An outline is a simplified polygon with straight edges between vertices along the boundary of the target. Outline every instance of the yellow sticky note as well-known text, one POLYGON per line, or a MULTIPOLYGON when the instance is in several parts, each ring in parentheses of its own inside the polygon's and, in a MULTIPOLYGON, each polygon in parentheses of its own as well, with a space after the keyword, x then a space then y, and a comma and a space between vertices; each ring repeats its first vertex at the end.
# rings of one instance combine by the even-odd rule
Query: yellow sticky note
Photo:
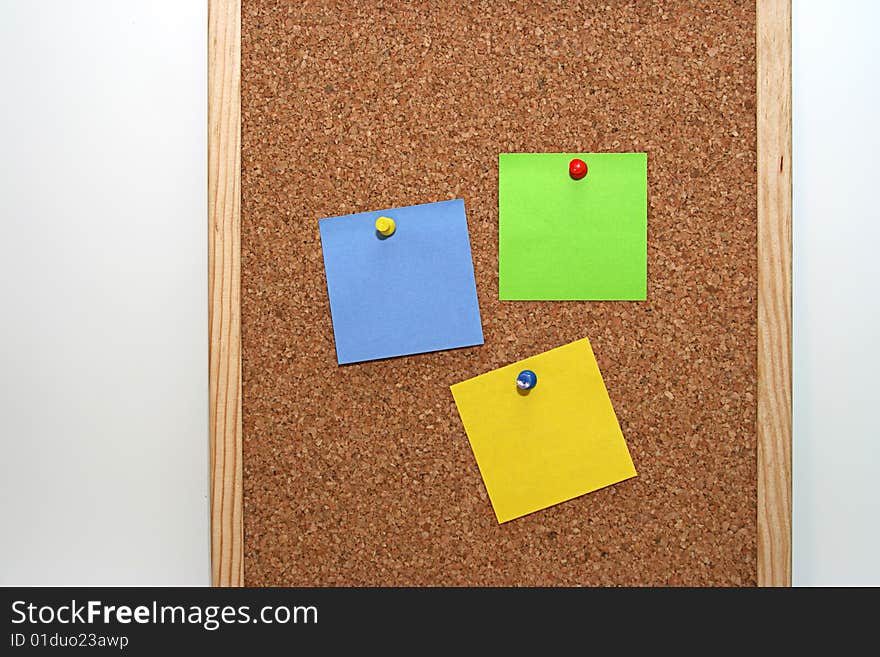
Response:
POLYGON ((582 339, 451 386, 452 392, 499 524, 636 476, 636 472, 589 341, 582 339), (519 373, 527 368, 537 375, 537 385, 527 392, 518 390, 516 380, 519 373))

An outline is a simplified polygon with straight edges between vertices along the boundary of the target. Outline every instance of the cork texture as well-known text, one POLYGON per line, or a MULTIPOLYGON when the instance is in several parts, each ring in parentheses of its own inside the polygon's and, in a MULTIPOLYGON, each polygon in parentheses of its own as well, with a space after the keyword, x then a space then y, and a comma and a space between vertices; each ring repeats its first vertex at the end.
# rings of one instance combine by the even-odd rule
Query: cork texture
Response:
POLYGON ((746 585, 756 584, 756 215, 755 2, 599 2, 245 2, 242 12, 242 314, 245 583, 251 585, 746 585), (336 362, 318 226, 321 217, 456 198, 465 198, 486 345, 341 367, 336 362), (499 152, 648 152, 648 302, 502 302, 498 301, 497 160, 499 152), (497 524, 448 385, 585 336, 590 338, 639 477, 508 523, 497 524))

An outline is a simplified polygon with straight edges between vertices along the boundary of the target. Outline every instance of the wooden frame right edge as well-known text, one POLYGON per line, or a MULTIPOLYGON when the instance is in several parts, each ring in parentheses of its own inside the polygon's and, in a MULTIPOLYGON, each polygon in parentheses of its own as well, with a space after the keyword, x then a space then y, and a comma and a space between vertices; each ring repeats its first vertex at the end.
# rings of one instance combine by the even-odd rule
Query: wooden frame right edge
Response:
POLYGON ((757 0, 756 56, 757 60, 757 123, 758 303, 757 500, 757 525, 758 531, 757 580, 759 586, 790 586, 792 551, 791 451, 792 431, 792 252, 791 21, 791 0, 757 0))

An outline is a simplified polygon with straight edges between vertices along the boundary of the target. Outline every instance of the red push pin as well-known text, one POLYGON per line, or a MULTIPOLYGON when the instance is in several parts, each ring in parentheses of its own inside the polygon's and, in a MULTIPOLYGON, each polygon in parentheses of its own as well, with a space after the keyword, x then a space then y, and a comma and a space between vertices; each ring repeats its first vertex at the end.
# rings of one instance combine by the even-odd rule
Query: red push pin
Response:
POLYGON ((587 165, 582 159, 575 158, 570 161, 569 168, 569 172, 572 179, 577 180, 584 178, 587 174, 587 165))

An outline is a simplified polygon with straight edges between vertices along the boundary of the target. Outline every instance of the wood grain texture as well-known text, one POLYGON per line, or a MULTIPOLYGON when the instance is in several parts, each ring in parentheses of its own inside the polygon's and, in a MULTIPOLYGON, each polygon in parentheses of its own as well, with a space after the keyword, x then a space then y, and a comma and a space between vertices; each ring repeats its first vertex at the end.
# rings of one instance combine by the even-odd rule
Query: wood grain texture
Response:
POLYGON ((791 586, 791 295, 792 213, 791 192, 791 0, 759 0, 757 5, 758 277, 758 584, 764 586, 791 586))
POLYGON ((209 0, 209 94, 208 115, 209 137, 209 253, 210 407, 212 582, 214 586, 241 586, 243 582, 242 461, 240 315, 240 155, 241 133, 240 92, 240 26, 241 8, 239 0, 209 0))

